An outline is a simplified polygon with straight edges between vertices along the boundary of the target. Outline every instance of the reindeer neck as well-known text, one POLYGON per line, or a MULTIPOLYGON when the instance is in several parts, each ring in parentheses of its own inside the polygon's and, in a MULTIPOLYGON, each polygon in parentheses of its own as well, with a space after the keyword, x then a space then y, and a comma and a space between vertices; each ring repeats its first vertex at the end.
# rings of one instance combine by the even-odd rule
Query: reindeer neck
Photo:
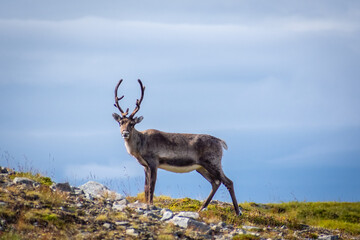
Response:
POLYGON ((138 131, 134 128, 131 133, 129 138, 127 139, 125 139, 125 145, 128 153, 136 157, 139 153, 139 147, 141 144, 141 139, 142 133, 138 131))

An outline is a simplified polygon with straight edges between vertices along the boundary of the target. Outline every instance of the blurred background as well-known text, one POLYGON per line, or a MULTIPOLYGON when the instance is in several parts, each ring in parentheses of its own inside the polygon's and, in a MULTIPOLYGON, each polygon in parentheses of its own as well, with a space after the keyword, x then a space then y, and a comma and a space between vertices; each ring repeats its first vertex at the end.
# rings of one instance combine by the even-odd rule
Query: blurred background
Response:
MULTIPOLYGON (((144 179, 142 167, 126 151, 118 127, 111 114, 117 110, 114 106, 114 87, 119 79, 125 79, 118 93, 124 96, 122 107, 133 109, 141 91, 136 79, 141 79, 146 87, 144 100, 138 115, 144 116, 143 122, 137 126, 138 131, 153 128, 170 132, 210 134, 225 140, 230 148, 224 154, 222 165, 227 176, 234 181, 238 201, 272 202, 291 201, 360 201, 360 53, 360 1, 214 1, 119 1, 111 0, 99 2, 94 0, 65 1, 36 1, 14 0, 0 2, 0 165, 22 170, 38 171, 51 177, 57 182, 67 181, 76 186, 90 180, 96 180, 123 194, 134 195, 143 190, 144 179)), ((211 185, 197 173, 179 174, 159 170, 155 194, 201 199, 205 199, 211 190, 211 185)), ((221 187, 213 199, 231 201, 225 186, 221 187)))

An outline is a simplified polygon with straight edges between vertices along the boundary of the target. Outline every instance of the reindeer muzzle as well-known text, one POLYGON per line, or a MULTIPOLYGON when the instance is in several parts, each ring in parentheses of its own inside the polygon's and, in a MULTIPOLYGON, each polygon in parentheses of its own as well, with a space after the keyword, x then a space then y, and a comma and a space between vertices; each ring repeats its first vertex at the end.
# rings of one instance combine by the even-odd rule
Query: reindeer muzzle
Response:
POLYGON ((125 129, 122 133, 123 140, 124 139, 128 139, 130 137, 130 133, 127 131, 125 129))

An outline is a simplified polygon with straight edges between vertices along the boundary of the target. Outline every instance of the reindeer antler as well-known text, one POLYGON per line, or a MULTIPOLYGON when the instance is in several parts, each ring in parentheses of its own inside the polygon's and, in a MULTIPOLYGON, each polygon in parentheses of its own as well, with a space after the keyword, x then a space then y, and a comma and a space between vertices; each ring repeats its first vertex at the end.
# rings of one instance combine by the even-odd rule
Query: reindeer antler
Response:
POLYGON ((124 79, 120 79, 118 83, 115 88, 115 102, 114 106, 118 108, 121 113, 122 117, 125 118, 129 111, 129 109, 128 107, 125 113, 121 108, 119 104, 119 102, 123 97, 124 99, 124 95, 119 98, 118 97, 117 95, 118 89, 123 80, 124 79))
POLYGON ((140 85, 141 90, 141 94, 140 101, 138 98, 136 101, 136 107, 132 113, 130 114, 129 118, 133 118, 135 114, 139 111, 141 102, 142 102, 144 96, 145 86, 144 87, 140 79, 138 79, 138 81, 140 85))

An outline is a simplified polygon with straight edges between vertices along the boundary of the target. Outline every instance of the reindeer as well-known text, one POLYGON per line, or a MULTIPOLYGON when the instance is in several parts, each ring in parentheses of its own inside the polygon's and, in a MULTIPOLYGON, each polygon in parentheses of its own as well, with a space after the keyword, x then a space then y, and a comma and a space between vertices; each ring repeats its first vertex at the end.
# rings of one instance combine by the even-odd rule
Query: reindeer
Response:
POLYGON ((141 103, 143 100, 145 88, 140 79, 138 80, 141 90, 141 98, 136 100, 136 107, 128 117, 129 109, 128 107, 124 113, 118 102, 125 96, 117 97, 118 89, 123 80, 121 79, 117 84, 115 88, 115 102, 114 106, 120 111, 121 116, 113 112, 114 119, 119 123, 121 135, 125 142, 125 146, 128 153, 137 159, 138 162, 144 167, 145 175, 145 199, 148 204, 152 205, 158 168, 177 173, 187 173, 195 170, 211 183, 212 189, 208 197, 199 210, 200 211, 207 207, 222 182, 229 191, 233 204, 236 215, 241 215, 234 191, 233 183, 230 179, 226 177, 222 169, 221 161, 223 153, 221 148, 228 149, 225 141, 209 135, 201 134, 168 133, 153 129, 146 130, 140 132, 135 129, 135 125, 143 121, 143 116, 135 117, 135 114, 139 111, 141 103))

